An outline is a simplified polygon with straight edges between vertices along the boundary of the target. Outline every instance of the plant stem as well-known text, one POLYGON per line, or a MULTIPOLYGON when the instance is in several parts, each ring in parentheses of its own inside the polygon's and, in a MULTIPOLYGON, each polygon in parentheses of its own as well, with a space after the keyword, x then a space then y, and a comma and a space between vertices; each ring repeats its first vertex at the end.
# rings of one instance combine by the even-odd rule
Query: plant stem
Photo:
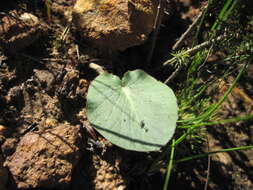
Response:
POLYGON ((197 123, 197 124, 182 126, 178 128, 182 128, 187 129, 190 128, 196 128, 205 126, 209 126, 223 124, 232 123, 234 122, 245 121, 253 119, 253 115, 247 115, 245 116, 241 116, 228 119, 218 121, 208 122, 197 123))
MULTIPOLYGON (((189 119, 181 121, 178 122, 182 123, 191 122, 195 122, 195 124, 198 124, 206 120, 211 117, 214 113, 221 105, 225 100, 227 97, 231 92, 235 86, 245 70, 247 68, 248 64, 248 62, 246 65, 245 63, 243 67, 240 71, 236 78, 220 100, 215 104, 212 105, 209 110, 208 110, 204 113, 198 117, 196 118, 189 119)), ((252 59, 250 59, 249 64, 250 63, 252 59)), ((190 128, 189 126, 188 128, 190 128)))
POLYGON ((202 158, 207 156, 210 155, 218 153, 227 152, 241 150, 253 149, 253 145, 249 145, 251 146, 244 146, 231 148, 223 149, 215 151, 213 151, 197 155, 187 157, 180 159, 174 162, 177 163, 188 161, 190 160, 202 158))
POLYGON ((195 32, 194 39, 195 39, 193 43, 193 47, 195 44, 198 44, 198 39, 200 32, 200 30, 203 24, 205 16, 206 16, 207 12, 208 11, 211 4, 212 4, 213 0, 208 0, 208 2, 203 11, 202 10, 202 15, 200 19, 199 24, 197 27, 196 34, 195 32))
POLYGON ((231 92, 236 85, 239 80, 244 72, 248 65, 249 64, 244 64, 243 68, 240 71, 236 78, 233 82, 232 84, 225 93, 223 97, 217 102, 219 103, 214 104, 214 106, 209 110, 205 113, 201 119, 201 121, 203 121, 207 119, 208 118, 213 115, 213 114, 221 105, 226 99, 227 97, 231 92))
POLYGON ((234 7, 238 1, 239 0, 227 0, 220 13, 218 17, 213 25, 211 29, 211 31, 213 31, 217 30, 221 23, 221 22, 226 20, 228 16, 231 12, 234 7), (233 3, 232 5, 230 4, 233 3))
POLYGON ((147 59, 147 65, 150 65, 153 55, 154 50, 156 43, 157 38, 161 23, 164 9, 164 2, 163 0, 159 0, 159 3, 157 8, 157 12, 154 25, 153 30, 154 28, 154 32, 151 44, 151 46, 147 59))
POLYGON ((173 163, 174 158, 175 146, 175 139, 172 140, 171 150, 169 163, 167 168, 167 172, 164 185, 163 188, 163 190, 167 190, 169 181, 171 175, 173 163))
MULTIPOLYGON (((182 55, 188 55, 186 54, 192 55, 197 52, 205 48, 209 47, 214 43, 221 40, 226 39, 227 37, 225 34, 224 36, 220 36, 215 39, 210 40, 202 43, 182 53, 182 55)), ((163 67, 169 66, 168 65, 176 62, 177 61, 177 57, 174 57, 168 60, 163 63, 163 67)))
POLYGON ((185 39, 193 30, 197 25, 201 19, 207 7, 206 5, 204 8, 204 9, 197 17, 193 22, 188 28, 181 36, 175 44, 173 45, 172 50, 175 50, 181 47, 182 44, 185 39))
POLYGON ((186 132, 177 139, 175 143, 176 145, 180 143, 191 133, 191 129, 189 128, 186 132))

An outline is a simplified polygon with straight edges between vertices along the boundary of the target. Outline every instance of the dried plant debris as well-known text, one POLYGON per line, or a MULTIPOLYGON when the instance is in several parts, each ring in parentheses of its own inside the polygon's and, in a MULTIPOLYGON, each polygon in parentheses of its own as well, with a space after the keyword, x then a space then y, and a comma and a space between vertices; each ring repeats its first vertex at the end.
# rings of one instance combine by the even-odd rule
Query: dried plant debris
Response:
POLYGON ((12 53, 14 53, 30 45, 41 35, 43 31, 46 31, 39 20, 36 16, 29 13, 23 13, 22 15, 18 15, 15 11, 12 11, 1 18, 0 23, 0 46, 1 46, 6 50, 12 53))

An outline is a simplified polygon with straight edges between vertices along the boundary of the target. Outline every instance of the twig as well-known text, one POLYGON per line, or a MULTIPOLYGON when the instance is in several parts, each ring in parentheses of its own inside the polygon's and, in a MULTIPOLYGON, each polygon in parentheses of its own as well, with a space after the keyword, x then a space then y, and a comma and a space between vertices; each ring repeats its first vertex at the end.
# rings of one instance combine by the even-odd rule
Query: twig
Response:
POLYGON ((77 55, 77 59, 80 60, 80 56, 79 47, 77 44, 75 46, 77 55))
POLYGON ((26 128, 22 133, 21 131, 21 135, 24 135, 29 132, 34 131, 37 126, 37 124, 35 123, 33 123, 29 125, 28 128, 26 128))
POLYGON ((147 65, 150 65, 153 55, 154 50, 156 43, 157 38, 161 23, 162 19, 162 17, 164 6, 164 0, 159 0, 159 3, 157 8, 157 12, 154 25, 153 30, 154 28, 154 32, 152 40, 151 46, 147 59, 147 65))
POLYGON ((32 56, 22 53, 20 53, 16 54, 26 58, 41 64, 43 64, 43 61, 42 63, 41 59, 36 58, 32 56))
POLYGON ((197 25, 201 19, 205 10, 208 7, 206 6, 205 5, 204 9, 197 17, 194 21, 188 28, 181 36, 175 44, 173 45, 172 50, 175 50, 181 47, 183 42, 185 39, 193 30, 197 25))
POLYGON ((70 28, 71 24, 67 24, 69 25, 65 27, 60 37, 61 42, 62 41, 65 41, 70 30, 70 28))
POLYGON ((43 58, 39 60, 44 61, 57 62, 61 62, 66 63, 70 62, 70 59, 54 58, 43 58))
POLYGON ((99 74, 105 73, 106 72, 104 68, 104 67, 101 66, 97 64, 92 62, 93 63, 89 63, 89 68, 93 69, 94 70, 99 74))
POLYGON ((169 82, 175 78, 175 77, 179 72, 182 68, 182 66, 178 66, 176 70, 163 82, 166 84, 171 83, 169 82))
POLYGON ((208 10, 209 10, 210 5, 211 5, 213 0, 206 0, 208 1, 206 6, 204 7, 201 18, 200 19, 199 23, 196 30, 194 37, 195 40, 193 42, 193 46, 196 44, 198 44, 198 39, 200 32, 201 26, 202 26, 206 15, 208 10))
POLYGON ((17 55, 21 56, 36 62, 42 64, 44 64, 44 61, 55 62, 69 63, 70 61, 70 59, 56 58, 39 58, 32 56, 22 53, 18 53, 17 55))
MULTIPOLYGON (((208 161, 207 172, 206 181, 205 185, 204 190, 207 190, 208 186, 208 184, 210 176, 210 169, 211 161, 211 157, 212 156, 208 155, 208 161)), ((210 150, 209 143, 209 139, 207 134, 207 147, 208 153, 210 150)))
MULTIPOLYGON (((182 64, 180 65, 179 65, 177 69, 166 79, 164 83, 168 85, 169 84, 171 80, 173 80, 176 76, 181 70, 183 66, 182 64)), ((202 65, 204 65, 206 62, 210 54, 212 47, 211 45, 208 51, 207 55, 202 65)))
MULTIPOLYGON (((220 36, 215 39, 210 40, 202 43, 192 48, 187 50, 188 51, 183 52, 182 55, 183 55, 187 54, 192 55, 197 52, 212 45, 212 44, 216 42, 227 38, 227 37, 225 34, 224 36, 220 36)), ((163 67, 169 66, 168 65, 176 62, 177 58, 178 57, 172 57, 174 58, 170 59, 163 63, 163 67)))

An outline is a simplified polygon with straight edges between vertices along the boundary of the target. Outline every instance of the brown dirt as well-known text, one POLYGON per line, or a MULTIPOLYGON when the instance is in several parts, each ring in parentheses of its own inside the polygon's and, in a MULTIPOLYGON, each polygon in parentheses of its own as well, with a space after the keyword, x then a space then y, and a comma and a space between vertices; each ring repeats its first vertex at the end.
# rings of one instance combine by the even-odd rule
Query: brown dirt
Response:
MULTIPOLYGON (((18 3, 11 1, 5 5, 3 11, 7 13, 14 10, 22 13, 24 9, 40 18, 47 26, 47 32, 41 35, 36 41, 27 47, 19 48, 19 51, 8 52, 8 48, 0 52, 0 143, 1 147, 0 156, 0 190, 5 183, 8 190, 17 190, 17 178, 24 180, 35 170, 21 172, 27 176, 18 177, 21 170, 14 171, 10 166, 14 158, 17 158, 17 150, 24 151, 20 147, 24 138, 39 131, 45 135, 56 126, 67 126, 80 128, 82 136, 80 137, 83 145, 79 147, 81 154, 77 160, 71 157, 71 161, 66 170, 71 171, 72 175, 61 170, 50 170, 50 175, 67 176, 67 180, 60 181, 65 178, 52 178, 47 187, 54 189, 54 184, 63 184, 70 181, 69 187, 65 186, 60 188, 73 190, 86 189, 161 189, 164 182, 164 170, 154 173, 149 173, 150 166, 161 153, 142 153, 127 151, 114 146, 109 142, 97 134, 94 136, 86 117, 85 102, 89 83, 98 74, 89 67, 89 63, 94 62, 105 67, 109 71, 120 75, 126 70, 134 68, 143 68, 147 53, 150 46, 150 41, 139 47, 130 48, 114 57, 103 57, 99 51, 88 46, 79 36, 74 29, 64 37, 62 34, 67 25, 67 20, 62 9, 73 5, 73 3, 58 0, 53 2, 53 11, 51 15, 47 15, 46 8, 42 2, 28 2, 18 3), (9 172, 2 168, 4 160, 9 167, 9 172)), ((252 150, 228 153, 221 153, 211 157, 210 170, 207 170, 208 162, 207 158, 192 161, 176 165, 172 178, 170 186, 176 189, 203 189, 207 179, 207 173, 210 173, 209 184, 209 189, 240 190, 253 190, 253 157, 252 150)), ((174 42, 187 27, 192 20, 193 16, 198 14, 200 5, 194 1, 179 0, 178 11, 174 11, 172 19, 166 20, 157 41, 158 47, 155 51, 153 63, 158 65, 168 58, 168 52, 174 42)), ((208 140, 203 150, 212 150, 253 144, 253 125, 249 122, 208 128, 208 140)), ((234 90, 222 107, 219 117, 224 118, 246 113, 252 113, 253 103, 253 83, 252 72, 249 68, 247 75, 240 82, 240 86, 234 90)), ((222 95, 231 81, 222 81, 218 95, 222 95)), ((154 73, 152 69, 147 69, 147 72, 152 73, 163 79, 159 73, 154 73)), ((38 176, 32 183, 36 184, 40 180, 38 176)), ((67 135, 67 131, 63 130, 63 135, 67 135)), ((0 14, 0 19, 4 18, 0 14)), ((30 149, 23 152, 29 152, 30 149)), ((39 155, 44 153, 35 153, 39 155)))

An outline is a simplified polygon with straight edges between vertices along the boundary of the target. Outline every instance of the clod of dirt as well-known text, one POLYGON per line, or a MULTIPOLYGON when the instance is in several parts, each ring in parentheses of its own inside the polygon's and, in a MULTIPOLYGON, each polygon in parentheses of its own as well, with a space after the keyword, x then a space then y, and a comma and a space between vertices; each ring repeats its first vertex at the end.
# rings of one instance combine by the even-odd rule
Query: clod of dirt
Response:
MULTIPOLYGON (((56 120, 60 119, 61 112, 58 106, 57 107, 58 101, 56 97, 52 97, 45 93, 43 90, 39 91, 41 89, 34 86, 33 87, 33 83, 29 84, 26 84, 26 88, 23 92, 24 99, 20 101, 24 101, 24 107, 22 108, 21 115, 24 121, 23 125, 17 129, 20 133, 22 133, 29 128, 30 125, 42 122, 47 118, 52 118, 56 120), (33 91, 37 91, 33 95, 32 93, 33 91)), ((42 125, 41 126, 37 126, 45 129, 49 128, 47 127, 49 126, 42 125)), ((35 83, 37 82, 35 81, 31 81, 35 83)))
POLYGON ((5 157, 12 155, 15 151, 16 146, 18 142, 18 139, 16 138, 9 138, 5 139, 5 140, 1 147, 2 152, 5 157))
POLYGON ((39 19, 35 16, 29 13, 24 13, 20 16, 19 16, 14 12, 10 12, 10 13, 3 17, 0 21, 1 25, 0 30, 0 46, 1 46, 8 51, 12 53, 14 53, 28 46, 34 42, 40 35, 44 29, 41 25, 39 19))
POLYGON ((62 80, 62 85, 61 89, 59 89, 58 88, 57 93, 59 97, 63 97, 73 99, 75 98, 75 92, 74 87, 78 85, 79 73, 77 70, 71 69, 67 69, 67 71, 65 75, 62 80))
MULTIPOLYGON (((112 144, 108 141, 107 140, 100 137, 99 136, 98 140, 102 145, 102 151, 95 151, 92 155, 92 166, 87 167, 87 173, 89 173, 90 177, 91 180, 94 185, 94 189, 99 190, 108 190, 106 189, 115 190, 121 190, 126 189, 126 183, 121 172, 120 171, 120 165, 122 160, 120 156, 118 151, 114 149, 112 144)), ((94 146, 91 150, 95 147, 94 151, 98 147, 94 146)))
POLYGON ((9 169, 14 181, 18 188, 36 188, 41 187, 48 188, 52 188, 56 187, 60 189, 66 188, 70 184, 71 180, 72 172, 78 162, 80 158, 80 150, 82 147, 81 137, 80 133, 80 129, 78 126, 74 126, 63 124, 54 128, 39 132, 30 132, 23 136, 17 146, 16 150, 13 155, 7 158, 5 164, 9 169))
POLYGON ((95 185, 95 189, 102 190, 109 189, 113 190, 114 189, 126 189, 126 184, 125 184, 121 174, 119 172, 119 161, 118 161, 113 165, 105 160, 101 160, 98 156, 94 155, 92 159, 93 159, 94 166, 97 171, 93 181, 95 185))
POLYGON ((77 0, 73 12, 73 21, 80 32, 84 38, 88 40, 94 47, 105 50, 109 50, 113 51, 120 50, 122 51, 129 47, 141 44, 145 41, 153 29, 154 24, 157 10, 157 0, 103 0, 99 1, 95 0, 77 0))
POLYGON ((45 88, 46 90, 50 90, 50 87, 51 89, 53 85, 52 84, 54 83, 55 79, 54 75, 48 71, 46 70, 40 70, 34 69, 34 72, 35 76, 39 81, 41 86, 45 88))
POLYGON ((0 151, 0 189, 2 190, 6 190, 6 187, 5 186, 7 182, 8 178, 8 172, 6 168, 4 167, 3 166, 4 159, 0 151))

